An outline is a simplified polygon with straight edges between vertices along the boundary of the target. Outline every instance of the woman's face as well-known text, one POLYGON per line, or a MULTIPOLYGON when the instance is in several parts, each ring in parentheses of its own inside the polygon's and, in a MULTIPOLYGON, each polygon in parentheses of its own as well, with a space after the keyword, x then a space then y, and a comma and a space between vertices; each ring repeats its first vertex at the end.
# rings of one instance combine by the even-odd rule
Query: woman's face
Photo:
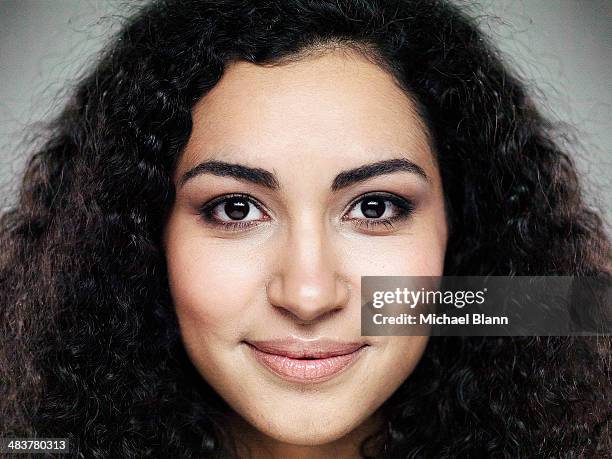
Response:
POLYGON ((321 445, 343 438, 375 419, 374 412, 413 371, 426 346, 427 337, 360 337, 360 276, 442 275, 447 233, 441 179, 422 123, 413 103, 385 71, 352 51, 331 51, 293 63, 268 68, 240 61, 229 66, 220 82, 193 109, 193 131, 175 172, 176 199, 166 227, 165 242, 170 287, 186 351, 203 377, 258 434, 290 444, 321 445))

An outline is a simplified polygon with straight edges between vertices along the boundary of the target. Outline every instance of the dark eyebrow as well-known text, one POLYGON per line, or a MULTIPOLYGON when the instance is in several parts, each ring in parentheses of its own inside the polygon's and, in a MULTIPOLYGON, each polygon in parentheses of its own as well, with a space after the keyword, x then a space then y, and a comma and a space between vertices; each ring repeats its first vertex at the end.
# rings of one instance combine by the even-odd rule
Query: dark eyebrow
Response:
POLYGON ((335 191, 369 179, 375 176, 389 174, 394 172, 403 171, 414 173, 428 181, 430 181, 424 170, 419 166, 413 162, 407 159, 402 158, 400 159, 393 159, 380 161, 343 172, 337 175, 332 184, 331 190, 335 191))
MULTIPOLYGON (((218 176, 226 176, 260 185, 273 190, 278 190, 280 186, 279 182, 273 173, 261 168, 254 168, 238 164, 212 160, 200 163, 182 175, 178 185, 181 186, 190 179, 202 174, 208 173, 218 176)), ((408 159, 396 159, 384 160, 342 172, 336 176, 330 188, 334 192, 374 177, 400 171, 415 173, 428 181, 428 177, 422 168, 408 159)))
POLYGON ((179 182, 180 187, 187 181, 192 178, 205 173, 209 173, 218 176, 228 176, 239 180, 246 181, 275 190, 280 188, 279 183, 274 174, 264 169, 258 168, 253 168, 238 164, 234 164, 220 161, 207 161, 199 164, 188 171, 182 176, 179 182))

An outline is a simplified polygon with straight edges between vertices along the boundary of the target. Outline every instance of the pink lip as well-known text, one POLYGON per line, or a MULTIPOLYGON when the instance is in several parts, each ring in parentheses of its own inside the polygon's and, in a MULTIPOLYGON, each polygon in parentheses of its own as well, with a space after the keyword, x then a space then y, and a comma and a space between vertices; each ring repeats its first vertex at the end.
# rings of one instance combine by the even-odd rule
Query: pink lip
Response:
POLYGON ((311 341, 302 340, 290 337, 282 339, 263 341, 252 341, 246 342, 258 362, 285 380, 303 383, 316 383, 329 380, 347 368, 358 359, 368 344, 361 342, 341 342, 323 339, 311 341))

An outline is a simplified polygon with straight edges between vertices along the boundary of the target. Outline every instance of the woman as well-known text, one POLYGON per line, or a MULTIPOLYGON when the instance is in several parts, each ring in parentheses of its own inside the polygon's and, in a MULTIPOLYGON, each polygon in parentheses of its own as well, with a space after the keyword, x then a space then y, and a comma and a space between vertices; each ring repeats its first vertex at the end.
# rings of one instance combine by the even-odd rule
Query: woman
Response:
POLYGON ((446 2, 378 1, 206 2, 162 1, 147 6, 128 22, 51 128, 48 143, 29 161, 17 206, 3 215, 1 229, 2 379, 2 436, 70 437, 72 454, 82 457, 582 457, 605 455, 610 384, 601 355, 610 351, 608 338, 494 338, 360 337, 358 280, 367 275, 609 275, 609 245, 600 217, 585 205, 571 158, 554 143, 554 133, 470 19, 446 2))

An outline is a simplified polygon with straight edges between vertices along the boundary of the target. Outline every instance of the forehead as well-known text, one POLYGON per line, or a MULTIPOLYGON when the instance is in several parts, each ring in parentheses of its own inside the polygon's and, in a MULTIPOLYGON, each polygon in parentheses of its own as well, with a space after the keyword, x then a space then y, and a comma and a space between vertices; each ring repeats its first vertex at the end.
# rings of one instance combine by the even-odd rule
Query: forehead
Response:
POLYGON ((193 110, 193 127, 191 136, 177 168, 177 175, 206 159, 224 160, 273 169, 282 174, 284 168, 293 168, 297 163, 323 166, 327 169, 345 168, 392 157, 404 156, 418 163, 427 171, 435 169, 426 130, 413 101, 398 85, 390 74, 358 53, 346 50, 332 50, 281 65, 265 66, 239 61, 229 65, 219 83, 196 104, 193 110))

